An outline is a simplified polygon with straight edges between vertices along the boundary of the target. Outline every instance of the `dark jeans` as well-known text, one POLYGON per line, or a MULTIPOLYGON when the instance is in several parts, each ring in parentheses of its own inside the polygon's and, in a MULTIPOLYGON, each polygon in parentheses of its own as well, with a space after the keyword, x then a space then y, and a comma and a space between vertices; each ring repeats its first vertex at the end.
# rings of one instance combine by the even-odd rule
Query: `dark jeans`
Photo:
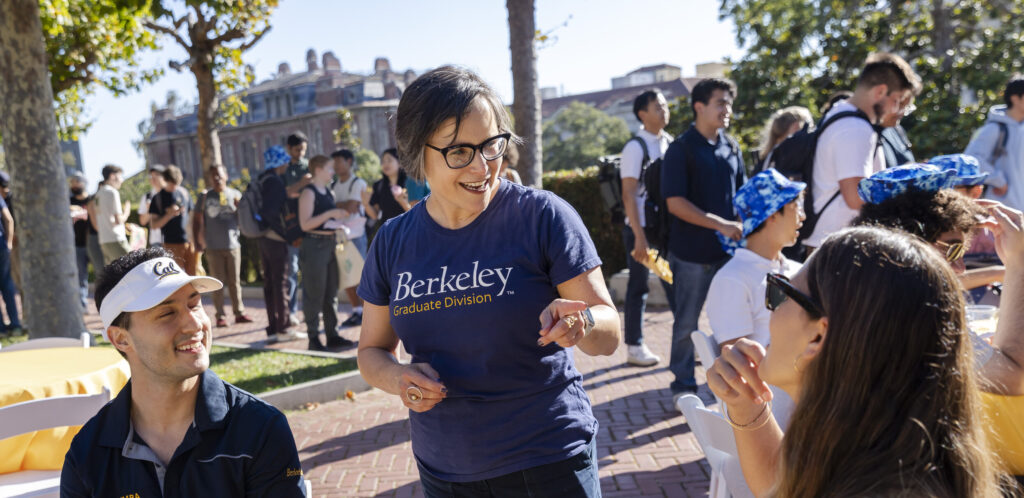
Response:
POLYGON ((601 493, 596 454, 596 434, 584 451, 563 461, 543 465, 489 479, 469 482, 450 482, 433 477, 418 464, 421 481, 426 498, 454 498, 489 497, 502 498, 506 497, 555 498, 601 498, 601 493))
POLYGON ((88 233, 87 236, 87 244, 86 246, 90 262, 92 264, 96 280, 99 279, 105 266, 101 247, 98 238, 98 234, 88 233))
POLYGON ((11 272, 11 254, 5 242, 0 237, 0 292, 5 306, 8 319, 3 328, 5 330, 22 328, 16 301, 16 291, 14 282, 11 272))
POLYGON ((340 337, 337 332, 338 318, 337 314, 339 277, 337 261, 335 254, 336 241, 333 236, 328 238, 307 234, 303 239, 299 254, 299 263, 302 276, 303 298, 303 311, 309 339, 314 342, 318 342, 320 314, 323 314, 325 334, 329 341, 336 340, 340 337))
POLYGON ((713 264, 701 264, 684 261, 670 254, 669 261, 673 275, 675 300, 673 308, 674 321, 672 331, 672 341, 669 368, 675 377, 670 386, 672 392, 677 393, 686 391, 695 392, 697 387, 694 372, 695 363, 693 345, 690 334, 697 329, 700 313, 705 301, 711 281, 717 271, 727 262, 728 258, 713 264))
POLYGON ((263 237, 258 240, 263 271, 264 283, 263 289, 268 321, 267 336, 285 332, 288 326, 288 314, 286 270, 288 255, 288 245, 284 242, 263 237))
POLYGON ((88 293, 88 263, 89 261, 88 250, 86 246, 79 247, 75 247, 78 276, 78 281, 80 296, 80 303, 84 312, 86 312, 88 293))
MULTIPOLYGON (((648 280, 650 273, 649 269, 634 259, 631 255, 635 242, 635 236, 630 226, 625 226, 623 230, 623 239, 626 251, 627 268, 629 273, 624 305, 625 337, 625 345, 641 345, 643 341, 643 321, 649 289, 648 280)), ((659 279, 667 298, 670 309, 674 309, 674 292, 671 284, 659 279)))

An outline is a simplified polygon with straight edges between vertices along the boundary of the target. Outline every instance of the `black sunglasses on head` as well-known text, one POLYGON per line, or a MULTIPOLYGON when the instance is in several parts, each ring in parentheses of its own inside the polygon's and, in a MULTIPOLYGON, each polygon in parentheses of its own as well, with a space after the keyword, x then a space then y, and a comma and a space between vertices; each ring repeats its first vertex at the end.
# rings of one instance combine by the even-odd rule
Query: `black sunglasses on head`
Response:
POLYGON ((767 309, 774 312, 787 298, 791 299, 803 308, 806 312, 814 317, 821 317, 825 315, 821 307, 809 296, 794 287, 785 275, 777 273, 771 273, 767 275, 767 283, 765 297, 765 305, 767 309))

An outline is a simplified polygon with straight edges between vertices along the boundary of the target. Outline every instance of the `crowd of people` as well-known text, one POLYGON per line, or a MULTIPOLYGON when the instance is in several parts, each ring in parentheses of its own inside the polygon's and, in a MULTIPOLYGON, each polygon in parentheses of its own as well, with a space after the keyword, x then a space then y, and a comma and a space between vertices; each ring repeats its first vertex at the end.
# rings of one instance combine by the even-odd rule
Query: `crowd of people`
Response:
POLYGON ((646 367, 659 361, 644 345, 640 325, 646 294, 648 245, 642 212, 646 203, 642 171, 661 159, 660 193, 671 215, 666 253, 675 285, 665 283, 673 318, 671 359, 673 401, 696 390, 691 334, 703 309, 721 356, 708 369, 708 386, 725 404, 747 483, 757 496, 996 496, 1013 488, 1007 476, 1024 474, 1024 423, 1020 422, 1024 331, 1020 326, 1024 229, 1019 177, 1024 156, 1024 77, 1015 75, 1004 88, 1005 105, 993 107, 985 124, 975 133, 965 151, 917 162, 900 120, 912 111, 922 82, 902 57, 878 52, 867 59, 853 90, 837 93, 824 104, 817 127, 808 109, 795 106, 778 110, 766 124, 753 176, 748 179, 740 147, 726 133, 737 88, 726 79, 703 79, 691 91, 694 124, 677 140, 665 135, 664 97, 652 90, 638 96, 633 109, 643 127, 635 136, 647 143, 644 155, 632 139, 621 152, 622 196, 628 219, 624 237, 630 274, 625 306, 627 362, 646 367), (964 306, 974 300, 1001 291, 1000 317, 994 334, 969 329, 964 306))
MULTIPOLYGON (((369 228, 407 211, 431 192, 427 183, 410 180, 400 166, 395 148, 382 152, 382 178, 371 186, 354 174, 357 167, 352 150, 340 149, 328 156, 305 157, 308 140, 302 132, 294 132, 283 146, 273 146, 264 153, 265 168, 253 180, 259 195, 258 215, 263 233, 258 237, 268 318, 267 339, 269 343, 300 338, 309 340, 310 350, 344 349, 355 343, 339 336, 338 329, 361 325, 362 302, 355 291, 366 254, 369 228), (343 290, 353 310, 343 322, 337 323, 338 289, 343 290), (303 301, 306 331, 297 330, 299 302, 303 301), (321 312, 324 318, 326 346, 319 338, 321 312)), ((203 172, 206 188, 194 198, 184 186, 183 172, 174 165, 153 164, 147 169, 150 188, 138 201, 138 225, 128 222, 132 204, 120 196, 124 170, 112 164, 102 168, 102 180, 93 195, 87 194, 85 178, 81 174, 70 177, 69 183, 82 310, 87 306, 90 262, 98 279, 105 265, 139 247, 163 247, 189 275, 211 275, 224 283, 230 297, 233 323, 252 323, 242 298, 241 248, 239 220, 242 192, 229 186, 227 168, 215 164, 203 172)), ((229 326, 223 290, 212 292, 216 328, 229 326)), ((14 272, 0 264, 0 294, 13 300, 14 272)), ((12 243, 14 223, 5 207, 2 231, 12 243)), ((9 305, 10 322, 6 328, 20 329, 16 307, 9 305)))
MULTIPOLYGON (((624 339, 628 363, 648 368, 662 361, 644 343, 643 326, 649 270, 649 197, 664 199, 669 237, 659 256, 667 259, 675 283, 663 283, 674 318, 669 366, 673 401, 698 390, 691 334, 704 311, 719 349, 719 359, 706 367, 709 388, 724 402, 747 483, 757 496, 997 496, 1015 489, 1011 476, 1024 475, 1024 327, 1024 214, 1017 199, 1024 190, 1024 77, 1014 77, 966 151, 915 162, 907 135, 899 126, 921 88, 920 79, 900 56, 880 52, 868 58, 854 88, 827 101, 818 126, 805 108, 781 108, 766 126, 760 159, 749 178, 741 146, 727 133, 737 88, 726 79, 703 79, 690 90, 693 124, 678 139, 667 135, 668 105, 657 89, 637 95, 633 111, 643 127, 622 151, 621 168, 629 278, 623 331, 588 230, 572 206, 550 192, 524 187, 507 179, 507 157, 519 140, 498 95, 477 74, 450 65, 424 73, 403 92, 396 115, 396 147, 382 153, 382 179, 370 185, 354 175, 354 155, 346 149, 304 160, 307 140, 300 132, 264 152, 264 172, 253 179, 253 197, 228 187, 223 166, 209 167, 206 190, 193 205, 174 166, 150 168, 152 191, 139 203, 153 248, 131 252, 124 224, 131 206, 117 195, 122 171, 110 166, 92 203, 78 180, 71 198, 89 214, 75 222, 80 261, 100 255, 105 265, 96 292, 106 335, 136 370, 155 358, 144 328, 179 327, 186 333, 175 349, 191 353, 174 376, 132 375, 155 404, 187 396, 192 404, 158 417, 185 416, 233 388, 205 370, 212 323, 198 304, 200 292, 215 292, 216 326, 227 325, 220 282, 228 283, 236 323, 250 321, 239 299, 239 205, 255 201, 270 341, 291 339, 299 286, 310 350, 352 347, 337 328, 359 324, 358 364, 367 383, 397 397, 409 408, 412 448, 426 496, 550 495, 600 497, 597 469, 598 426, 572 354, 611 355, 624 339), (971 289, 1002 291, 999 323, 991 335, 971 330, 966 309, 971 289), (977 240, 1003 264, 969 269, 964 260, 977 240), (172 325, 157 321, 152 309, 193 309, 172 325), (345 323, 338 324, 338 293, 343 290, 354 308, 345 323), (644 171, 660 163, 660 190, 648 193, 644 171), (815 146, 795 160, 786 144, 809 137, 815 146), (801 175, 784 174, 791 162, 802 159, 811 167, 801 175), (193 277, 204 251, 212 278, 193 277), (367 219, 378 219, 372 244, 367 247, 367 219), (412 361, 399 362, 400 342, 412 361)), ((64 474, 89 466, 90 439, 127 415, 128 389, 75 439, 64 474)), ((280 472, 277 480, 252 484, 294 493, 294 441, 283 435, 270 458, 248 457, 280 472)), ((155 431, 149 422, 117 433, 118 444, 144 436, 156 454, 141 460, 166 464, 176 448, 155 431)), ((243 392, 219 410, 256 410, 248 417, 282 432, 279 414, 253 409, 243 392)), ((253 441, 229 441, 234 452, 244 452, 253 441)), ((198 428, 177 424, 179 437, 198 428)))

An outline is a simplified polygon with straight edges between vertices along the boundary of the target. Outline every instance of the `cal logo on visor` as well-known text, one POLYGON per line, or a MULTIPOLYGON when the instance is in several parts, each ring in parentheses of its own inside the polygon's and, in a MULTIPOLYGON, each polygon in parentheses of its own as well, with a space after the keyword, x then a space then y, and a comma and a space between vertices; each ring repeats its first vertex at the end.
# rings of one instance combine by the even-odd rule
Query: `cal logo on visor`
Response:
POLYGON ((153 272, 157 275, 159 279, 172 275, 176 274, 180 274, 181 272, 173 262, 169 262, 166 266, 161 262, 157 262, 154 266, 153 272))

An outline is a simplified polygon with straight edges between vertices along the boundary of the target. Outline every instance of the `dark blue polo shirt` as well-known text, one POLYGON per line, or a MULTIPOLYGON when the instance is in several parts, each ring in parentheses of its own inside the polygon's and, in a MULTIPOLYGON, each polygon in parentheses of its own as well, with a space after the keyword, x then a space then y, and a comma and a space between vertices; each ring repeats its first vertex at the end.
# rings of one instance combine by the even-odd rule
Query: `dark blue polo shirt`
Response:
MULTIPOLYGON (((669 146, 663 158, 662 177, 662 198, 683 197, 705 212, 712 213, 728 220, 738 220, 732 202, 734 193, 747 180, 743 160, 738 146, 720 130, 716 142, 712 144, 692 126, 669 146)), ((670 216, 669 253, 684 261, 705 264, 719 262, 727 257, 713 230, 687 223, 674 216, 670 216)))
POLYGON ((131 427, 131 381, 124 387, 116 398, 101 409, 76 435, 66 456, 60 480, 61 498, 138 496, 148 497, 305 497, 304 482, 294 440, 285 416, 278 410, 247 393, 221 380, 209 369, 201 376, 193 423, 167 466, 163 467, 150 449, 131 427))

